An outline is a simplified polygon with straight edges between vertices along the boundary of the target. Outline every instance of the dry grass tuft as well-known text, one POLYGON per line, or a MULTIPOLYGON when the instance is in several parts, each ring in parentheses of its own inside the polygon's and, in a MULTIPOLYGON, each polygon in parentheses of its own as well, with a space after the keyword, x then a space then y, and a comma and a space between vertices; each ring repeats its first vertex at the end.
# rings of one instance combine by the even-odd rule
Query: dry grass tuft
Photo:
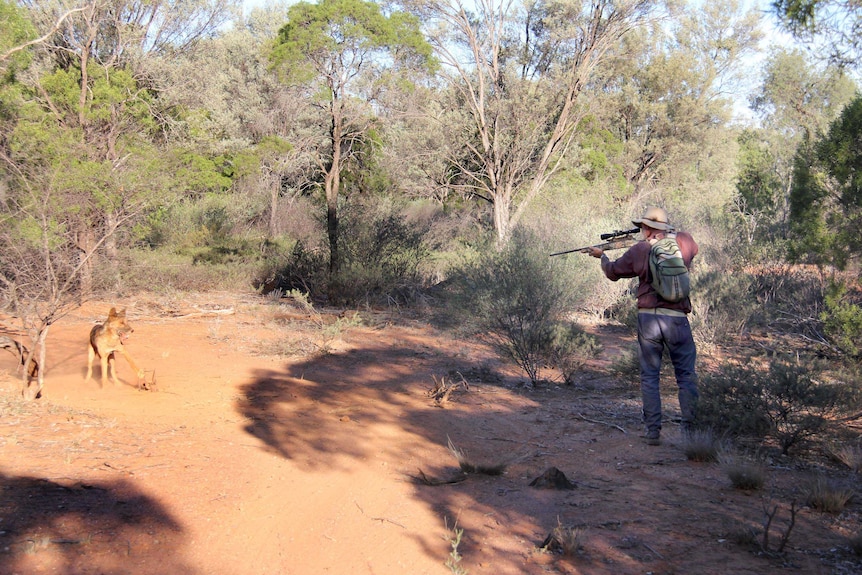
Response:
POLYGON ((458 462, 460 469, 467 474, 480 474, 492 476, 498 476, 503 474, 507 467, 507 463, 487 464, 478 464, 470 460, 465 451, 455 446, 449 437, 447 437, 449 451, 451 452, 458 462))
POLYGON ((858 441, 854 444, 846 444, 836 449, 832 450, 831 455, 838 461, 845 465, 854 473, 860 473, 862 470, 862 446, 858 441))
POLYGON ((843 486, 830 480, 824 476, 819 475, 809 482, 805 489, 806 501, 812 508, 828 513, 836 514, 841 513, 854 496, 854 489, 843 486))
POLYGON ((711 462, 717 460, 720 449, 720 443, 711 429, 696 429, 683 435, 682 448, 688 460, 699 462, 711 462))
POLYGON ((576 555, 583 546, 582 538, 583 536, 583 530, 579 528, 570 526, 563 526, 558 517, 558 524, 553 530, 549 538, 549 542, 545 547, 549 549, 558 549, 563 555, 570 556, 576 555))
POLYGON ((730 480, 734 488, 745 490, 757 490, 762 488, 765 482, 766 476, 766 467, 762 461, 757 457, 748 456, 727 451, 720 451, 717 456, 717 461, 730 480))
POLYGON ((453 381, 447 382, 444 376, 439 379, 434 375, 431 376, 434 381, 434 385, 427 395, 434 399, 436 407, 445 407, 454 392, 460 390, 469 391, 469 385, 465 378, 459 373, 461 381, 457 382, 453 381))

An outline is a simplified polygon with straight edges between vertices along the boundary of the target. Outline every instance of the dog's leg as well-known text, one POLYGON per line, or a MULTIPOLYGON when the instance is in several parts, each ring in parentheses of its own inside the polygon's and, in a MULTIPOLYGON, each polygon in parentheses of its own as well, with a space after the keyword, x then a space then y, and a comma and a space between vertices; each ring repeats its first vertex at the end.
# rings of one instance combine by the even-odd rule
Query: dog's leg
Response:
POLYGON ((117 376, 117 350, 111 352, 109 356, 109 367, 111 374, 111 380, 115 386, 120 385, 121 383, 117 376))
POLYGON ((96 352, 92 344, 88 345, 88 359, 87 372, 85 380, 85 383, 90 381, 92 377, 92 371, 94 360, 95 360, 96 352))
MULTIPOLYGON (((108 352, 100 356, 101 363, 102 379, 102 387, 104 387, 109 377, 109 366, 111 366, 111 363, 113 352, 108 352)), ((113 382, 116 384, 116 381, 113 382)))
POLYGON ((119 348, 118 352, 122 354, 136 375, 139 380, 143 380, 145 376, 145 373, 143 369, 138 368, 136 364, 129 354, 124 348, 119 348))

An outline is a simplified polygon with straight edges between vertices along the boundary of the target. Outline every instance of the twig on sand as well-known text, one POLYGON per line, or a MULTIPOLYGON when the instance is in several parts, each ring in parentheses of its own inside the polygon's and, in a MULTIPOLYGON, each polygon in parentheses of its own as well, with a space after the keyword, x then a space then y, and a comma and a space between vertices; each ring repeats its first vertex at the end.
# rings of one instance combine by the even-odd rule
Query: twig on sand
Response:
MULTIPOLYGON (((390 519, 382 517, 376 517, 368 516, 370 519, 382 522, 387 522, 391 523, 395 525, 406 529, 406 527, 400 523, 390 519)), ((353 501, 359 510, 363 514, 361 515, 367 516, 365 512, 362 508, 358 503, 359 502, 353 501)))
POLYGON ((586 417, 582 414, 576 414, 579 418, 583 420, 588 422, 607 426, 615 428, 622 432, 622 433, 627 434, 626 430, 618 425, 610 423, 592 419, 586 417))
POLYGON ((407 474, 415 481, 425 485, 434 486, 459 483, 465 481, 468 476, 466 473, 462 473, 454 477, 446 479, 438 479, 428 478, 422 470, 418 468, 418 475, 415 476, 407 474))

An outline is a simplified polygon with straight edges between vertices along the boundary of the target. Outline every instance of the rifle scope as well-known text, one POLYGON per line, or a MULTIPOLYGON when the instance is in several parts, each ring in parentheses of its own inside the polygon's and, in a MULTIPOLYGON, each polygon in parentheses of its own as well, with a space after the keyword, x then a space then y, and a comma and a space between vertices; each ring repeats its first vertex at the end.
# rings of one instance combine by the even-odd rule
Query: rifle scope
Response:
POLYGON ((627 230, 619 230, 608 233, 601 234, 600 237, 604 241, 624 236, 629 235, 635 234, 640 232, 640 227, 627 230))

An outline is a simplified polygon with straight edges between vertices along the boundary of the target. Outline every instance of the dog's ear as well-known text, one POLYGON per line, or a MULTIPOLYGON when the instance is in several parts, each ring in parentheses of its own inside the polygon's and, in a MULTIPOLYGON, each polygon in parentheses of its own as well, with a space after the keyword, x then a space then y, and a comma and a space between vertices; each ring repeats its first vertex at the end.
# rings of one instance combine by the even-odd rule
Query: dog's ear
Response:
POLYGON ((112 318, 117 316, 116 308, 112 307, 109 312, 108 317, 108 318, 112 318))

